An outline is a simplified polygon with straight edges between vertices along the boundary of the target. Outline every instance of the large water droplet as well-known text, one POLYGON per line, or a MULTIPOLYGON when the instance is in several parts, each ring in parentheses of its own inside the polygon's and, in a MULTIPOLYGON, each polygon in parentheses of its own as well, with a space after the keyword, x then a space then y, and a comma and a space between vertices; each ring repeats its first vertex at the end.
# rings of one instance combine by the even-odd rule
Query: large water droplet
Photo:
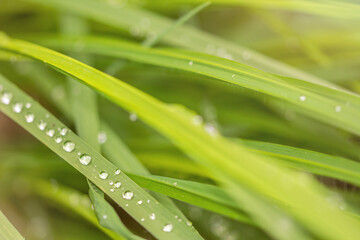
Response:
POLYGON ((7 92, 6 92, 2 95, 1 100, 1 102, 6 105, 9 105, 11 102, 12 98, 12 94, 7 92))
POLYGON ((106 171, 102 171, 99 173, 99 177, 104 180, 108 178, 108 173, 106 171))
POLYGON ((92 159, 91 156, 87 155, 88 154, 84 154, 80 156, 79 159, 79 160, 81 164, 86 166, 89 165, 92 159))
POLYGON ((46 131, 46 135, 50 137, 53 137, 55 134, 55 130, 54 129, 50 129, 46 131))
POLYGON ((152 220, 155 220, 156 216, 155 213, 151 213, 153 214, 150 214, 149 218, 152 220))
POLYGON ((38 126, 38 127, 41 131, 45 130, 45 129, 47 125, 47 123, 42 120, 40 120, 40 121, 37 126, 38 126))
POLYGON ((65 136, 66 136, 66 135, 68 132, 70 130, 65 127, 64 127, 60 129, 59 128, 60 135, 65 136))
POLYGON ((75 143, 74 143, 70 141, 66 141, 63 145, 63 149, 67 152, 71 152, 74 151, 75 147, 76 147, 75 143))
POLYGON ((168 224, 164 226, 163 229, 164 232, 171 232, 173 229, 173 225, 172 224, 168 224))
POLYGON ((104 144, 107 140, 107 136, 105 131, 100 131, 98 134, 98 143, 100 144, 104 144))
POLYGON ((133 192, 129 191, 127 191, 123 194, 123 198, 127 200, 131 200, 133 197, 133 192))
POLYGON ((114 185, 116 188, 120 188, 122 184, 120 183, 122 182, 116 181, 114 185))
POLYGON ((23 103, 18 102, 14 104, 13 107, 13 111, 16 113, 21 113, 21 112, 23 108, 23 103))
POLYGON ((34 114, 30 113, 28 113, 25 115, 25 119, 27 123, 32 123, 33 122, 35 118, 34 114))

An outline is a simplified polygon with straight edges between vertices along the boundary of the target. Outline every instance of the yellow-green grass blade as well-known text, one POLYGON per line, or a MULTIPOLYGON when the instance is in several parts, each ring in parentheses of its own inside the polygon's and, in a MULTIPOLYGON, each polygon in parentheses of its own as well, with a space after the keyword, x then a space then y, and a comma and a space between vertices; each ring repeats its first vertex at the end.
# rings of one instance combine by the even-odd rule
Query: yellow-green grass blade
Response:
POLYGON ((24 240, 24 239, 14 226, 13 226, 3 213, 0 210, 0 238, 5 240, 24 240))
MULTIPOLYGON (((195 160, 202 164, 220 179, 222 179, 221 184, 225 187, 232 197, 241 203, 249 202, 249 198, 244 196, 243 192, 252 192, 274 199, 281 207, 292 215, 314 234, 320 237, 330 239, 350 239, 360 235, 359 225, 357 221, 347 215, 327 201, 326 197, 329 193, 318 184, 310 177, 282 167, 273 160, 255 155, 250 153, 244 148, 234 144, 219 135, 211 136, 200 126, 193 123, 193 115, 185 110, 166 105, 154 98, 112 77, 77 61, 58 53, 36 45, 2 36, 0 43, 1 47, 45 62, 62 72, 74 77, 92 87, 108 98, 129 111, 133 111, 144 121, 170 139, 185 152, 195 160)), ((291 225, 288 234, 296 234, 300 239, 304 237, 292 223, 287 221, 291 225)), ((246 209, 248 213, 253 209, 246 209)))
POLYGON ((96 185, 119 205, 154 236, 160 239, 182 239, 186 238, 191 239, 202 239, 194 229, 181 222, 174 221, 174 215, 145 191, 123 173, 119 173, 118 168, 103 157, 86 143, 67 128, 63 124, 36 102, 7 80, 1 76, 0 81, 2 88, 2 102, 0 106, 1 111, 15 121, 85 176, 96 185), (157 215, 156 221, 141 221, 141 219, 150 215, 155 212, 157 215), (111 181, 121 183, 121 187, 117 188, 113 185, 108 184, 111 181), (168 226, 172 224, 172 231, 168 232, 163 230, 164 226, 168 226), (137 204, 140 200, 145 201, 149 200, 150 204, 137 204), (9 99, 9 104, 6 104, 8 101, 3 99, 9 99))

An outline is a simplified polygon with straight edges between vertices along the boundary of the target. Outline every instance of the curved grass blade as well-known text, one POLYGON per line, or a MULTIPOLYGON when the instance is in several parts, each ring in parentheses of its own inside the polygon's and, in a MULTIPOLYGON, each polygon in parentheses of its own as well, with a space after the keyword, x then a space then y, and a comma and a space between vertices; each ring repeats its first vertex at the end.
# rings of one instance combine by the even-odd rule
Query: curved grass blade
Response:
POLYGON ((108 161, 97 152, 90 147, 85 142, 70 131, 59 121, 52 115, 14 85, 1 76, 0 81, 2 88, 2 101, 0 108, 4 113, 18 123, 47 146, 95 184, 152 234, 159 239, 182 239, 186 238, 191 239, 201 239, 195 229, 188 226, 184 223, 174 221, 174 215, 160 204, 156 204, 157 201, 123 173, 118 174, 117 167, 108 161), (142 221, 139 219, 149 216, 153 213, 157 214, 156 221, 142 221), (109 181, 118 182, 122 184, 121 188, 115 188, 109 184, 109 181), (150 200, 150 203, 145 205, 137 205, 138 200, 150 200), (171 224, 172 228, 170 232, 163 231, 163 228, 171 224), (25 107, 30 105, 30 109, 25 107), (86 158, 81 160, 81 156, 86 158), (77 155, 80 151, 81 155, 77 155), (16 109, 21 109, 20 112, 16 109))
MULTIPOLYGON (((18 40, 14 40, 5 36, 1 36, 0 41, 1 48, 28 56, 45 62, 61 72, 74 77, 92 87, 114 102, 128 110, 134 112, 144 121, 170 139, 185 152, 195 160, 202 164, 220 179, 222 179, 221 183, 232 197, 242 204, 249 202, 249 195, 244 197, 244 192, 249 193, 245 187, 258 194, 274 199, 280 207, 292 215, 315 235, 328 239, 352 239, 360 234, 360 230, 358 222, 344 213, 338 208, 326 201, 326 196, 330 193, 323 188, 311 177, 288 169, 277 164, 274 160, 258 156, 250 153, 244 148, 228 141, 219 135, 210 136, 201 125, 193 124, 193 113, 188 112, 185 108, 178 108, 164 104, 158 100, 110 76, 66 56, 39 46, 18 40)), ((304 238, 295 224, 287 221, 290 225, 288 235, 296 235, 299 239, 304 238)), ((245 211, 255 214, 256 209, 249 208, 245 211)), ((137 216, 140 211, 134 213, 129 210, 130 214, 137 216)), ((106 170, 112 170, 110 162, 106 170)), ((264 229, 268 229, 268 225, 263 225, 264 229)), ((7 115, 13 116, 10 110, 7 115)), ((142 191, 135 188, 137 193, 142 191)), ((281 222, 272 222, 273 225, 281 222)), ((116 201, 116 195, 113 196, 116 201)))
POLYGON ((307 110, 313 117, 346 130, 352 133, 360 135, 360 126, 357 121, 360 117, 360 97, 355 94, 349 94, 342 91, 333 89, 303 81, 266 73, 248 66, 239 63, 216 57, 177 50, 170 50, 147 49, 132 43, 109 39, 90 37, 79 39, 57 39, 46 41, 52 45, 61 46, 69 48, 77 41, 81 41, 84 45, 83 50, 93 53, 116 57, 120 57, 129 59, 143 63, 145 63, 188 71, 211 77, 270 95, 289 102, 299 107, 307 110))
MULTIPOLYGON (((58 184, 54 185, 54 186, 49 183, 45 181, 36 181, 33 189, 35 193, 47 199, 51 200, 57 206, 65 207, 71 210, 85 219, 90 223, 99 229, 112 239, 117 240, 126 240, 114 232, 108 229, 101 226, 96 218, 95 214, 91 208, 91 203, 88 196, 80 193, 72 189, 67 188, 58 184)), ((116 222, 117 220, 109 216, 110 222, 116 222)))
MULTIPOLYGON (((239 45, 230 42, 197 29, 187 26, 179 26, 171 32, 163 37, 163 42, 173 45, 211 54, 216 54, 217 51, 222 52, 219 56, 239 61, 266 71, 296 78, 328 86, 337 87, 336 85, 296 68, 239 45)), ((137 37, 148 36, 153 36, 158 34, 174 25, 174 21, 163 16, 158 15, 149 11, 128 5, 118 4, 111 2, 95 0, 79 0, 75 1, 67 0, 27 0, 25 1, 36 3, 71 12, 122 30, 135 29, 139 33, 137 37), (147 19, 151 24, 147 27, 141 26, 141 19, 147 19)))
POLYGON ((21 235, 16 229, 9 221, 4 214, 0 211, 0 237, 1 239, 12 240, 24 240, 24 239, 21 235))

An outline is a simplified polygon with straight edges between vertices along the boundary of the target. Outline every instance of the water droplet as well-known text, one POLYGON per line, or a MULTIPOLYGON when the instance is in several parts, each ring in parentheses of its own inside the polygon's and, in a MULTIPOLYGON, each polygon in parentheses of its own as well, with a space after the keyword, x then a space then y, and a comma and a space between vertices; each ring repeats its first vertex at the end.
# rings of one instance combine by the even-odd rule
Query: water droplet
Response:
POLYGON ((64 141, 63 148, 66 152, 70 152, 74 151, 75 147, 76 147, 75 143, 74 143, 70 141, 66 141, 65 143, 64 141))
POLYGON ((172 224, 168 224, 164 226, 163 229, 164 232, 171 232, 173 229, 173 225, 172 224))
POLYGON ((116 190, 113 188, 111 188, 110 191, 113 192, 116 190))
POLYGON ((237 75, 234 74, 232 74, 232 78, 233 78, 237 75))
POLYGON ((120 188, 122 184, 120 183, 122 182, 116 181, 114 185, 116 188, 120 188))
POLYGON ((60 129, 59 128, 60 135, 65 136, 66 136, 66 135, 68 132, 70 130, 65 127, 64 127, 60 129))
POLYGON ((109 182, 109 185, 114 185, 114 183, 111 179, 109 182))
POLYGON ((54 129, 50 129, 46 131, 46 135, 50 137, 53 137, 55 134, 55 130, 54 129))
POLYGON ((179 218, 178 215, 175 215, 175 219, 178 219, 179 218))
POLYGON ((189 226, 192 226, 192 222, 188 221, 187 222, 186 224, 189 226))
POLYGON ((147 200, 148 205, 150 202, 150 200, 147 200))
POLYGON ((193 65, 193 61, 189 61, 188 65, 189 64, 191 67, 193 65))
POLYGON ((130 204, 125 204, 126 207, 130 206, 128 205, 130 204))
POLYGON ((198 115, 197 115, 193 117, 192 120, 195 125, 201 125, 203 123, 203 119, 202 116, 198 115))
POLYGON ((92 157, 86 154, 84 154, 80 156, 79 159, 79 160, 81 164, 86 166, 89 165, 92 159, 92 157))
POLYGON ((305 101, 306 100, 306 96, 303 95, 299 97, 300 101, 305 101))
POLYGON ((104 180, 108 178, 108 173, 105 171, 101 171, 99 175, 100 178, 104 180))
POLYGON ((137 203, 140 205, 143 203, 142 199, 141 201, 140 199, 137 203))
POLYGON ((123 194, 123 198, 127 200, 131 200, 133 197, 133 192, 129 191, 127 191, 123 194))
POLYGON ((155 220, 156 216, 155 213, 151 213, 153 214, 150 214, 149 218, 152 220, 155 220))
POLYGON ((145 222, 145 218, 141 218, 142 223, 144 220, 145 222))
POLYGON ((100 131, 98 134, 98 143, 100 144, 104 144, 107 140, 107 136, 105 131, 100 131))
POLYGON ((120 171, 119 169, 115 171, 115 175, 119 175, 121 173, 121 169, 120 171))
POLYGON ((55 142, 57 143, 61 143, 63 139, 62 138, 58 136, 58 137, 55 138, 55 142))
POLYGON ((339 105, 335 107, 335 111, 338 112, 340 112, 342 110, 341 105, 340 107, 339 105))
POLYGON ((177 186, 177 182, 174 182, 173 185, 176 186, 177 186))
POLYGON ((47 125, 47 123, 42 120, 40 120, 40 121, 37 126, 38 126, 38 127, 41 131, 45 130, 45 129, 47 125))
POLYGON ((177 220, 180 222, 182 222, 182 219, 180 218, 177 220))
POLYGON ((212 136, 216 136, 218 133, 216 128, 213 124, 209 123, 206 123, 204 127, 206 132, 210 135, 212 136))
POLYGON ((21 113, 21 112, 23 108, 23 103, 18 102, 14 104, 13 107, 13 111, 16 113, 21 113))
POLYGON ((28 103, 25 104, 25 108, 30 109, 32 105, 32 104, 28 102, 28 103))
POLYGON ((32 123, 33 122, 35 118, 34 114, 30 113, 28 113, 25 115, 25 119, 27 123, 32 123))
POLYGON ((11 102, 12 98, 12 94, 7 92, 6 92, 2 95, 1 100, 1 102, 6 105, 9 105, 11 102))
POLYGON ((103 219, 107 219, 107 215, 103 215, 103 219))
POLYGON ((129 118, 132 122, 135 122, 138 118, 137 114, 135 113, 130 113, 129 118))

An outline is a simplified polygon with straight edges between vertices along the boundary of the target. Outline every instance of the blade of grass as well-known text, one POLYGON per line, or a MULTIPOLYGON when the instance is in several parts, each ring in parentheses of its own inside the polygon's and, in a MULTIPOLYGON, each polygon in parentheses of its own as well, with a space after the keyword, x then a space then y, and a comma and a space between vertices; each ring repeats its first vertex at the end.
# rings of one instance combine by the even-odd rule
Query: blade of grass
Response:
MULTIPOLYGON (((11 105, 0 103, 0 108, 4 113, 15 121, 37 138, 48 147, 89 179, 118 204, 153 235, 160 239, 181 239, 185 238, 192 239, 201 239, 195 229, 189 227, 185 223, 174 221, 174 215, 170 212, 161 204, 156 204, 157 201, 129 178, 124 173, 116 174, 117 167, 108 161, 81 139, 72 132, 67 129, 63 124, 33 100, 14 85, 1 76, 0 80, 3 90, 3 97, 5 92, 11 93, 11 105), (91 162, 87 165, 82 164, 79 160, 78 151, 91 157, 91 162), (13 104, 17 102, 22 103, 23 107, 21 113, 14 112, 13 104), (151 215, 153 213, 157 214, 156 221, 141 221, 140 219, 151 215), (109 184, 110 180, 114 182, 118 181, 122 184, 121 189, 114 189, 109 184), (171 223, 173 227, 171 232, 162 231, 164 227, 171 223), (137 205, 138 200, 150 200, 148 204, 137 205), (26 109, 27 102, 31 104, 30 109, 26 109), (33 118, 29 114, 33 114, 34 118, 30 123, 26 122, 33 118), (50 130, 55 130, 54 134, 51 138, 50 130), (107 180, 102 179, 105 175, 107 180), (61 139, 61 143, 57 143, 61 139)), ((9 97, 10 95, 4 95, 9 97)))
MULTIPOLYGON (((74 77, 92 87, 114 102, 128 110, 134 112, 144 121, 170 139, 186 153, 203 165, 222 180, 221 184, 225 187, 231 196, 242 204, 249 202, 249 197, 243 197, 243 192, 249 193, 249 191, 278 200, 280 207, 290 213, 314 234, 320 237, 330 239, 351 239, 355 236, 360 235, 358 223, 325 200, 329 193, 310 177, 284 168, 277 164, 274 160, 258 156, 250 153, 244 148, 228 141, 219 135, 211 136, 200 126, 192 123, 194 115, 185 110, 166 105, 154 98, 112 77, 68 57, 45 48, 21 41, 2 36, 0 40, 1 47, 45 62, 56 69, 66 74, 74 77)), ((299 239, 303 237, 296 225, 287 221, 291 226, 286 234, 295 234, 299 239)), ((256 209, 245 209, 253 214, 256 209)), ((12 116, 10 111, 6 113, 12 116)), ((262 226, 267 229, 266 225, 262 226)))
POLYGON ((24 239, 21 235, 16 229, 9 221, 4 214, 0 211, 0 238, 5 240, 24 240, 24 239))
MULTIPOLYGON (((245 65, 231 61, 216 57, 177 50, 167 50, 149 49, 127 42, 111 39, 90 37, 79 40, 84 44, 83 51, 99 54, 130 59, 136 61, 193 72, 245 87, 257 91, 285 100, 299 107, 307 110, 311 116, 355 134, 360 134, 360 125, 356 122, 360 115, 360 99, 358 95, 352 94, 303 81, 266 73, 245 65)), ((66 47, 72 49, 72 44, 80 39, 58 39, 56 38, 45 42, 58 47, 66 47)))
MULTIPOLYGON (((301 70, 266 56, 260 53, 222 39, 197 29, 187 26, 179 26, 171 32, 163 37, 163 42, 176 46, 195 50, 212 54, 218 52, 223 53, 219 56, 233 59, 261 69, 267 71, 282 75, 289 76, 316 83, 334 87, 339 87, 323 79, 317 77, 301 70)), ((105 1, 91 0, 79 0, 75 1, 67 0, 27 0, 25 1, 36 3, 71 12, 122 30, 135 29, 139 32, 138 36, 156 35, 169 28, 174 25, 174 21, 146 10, 127 5, 117 5, 115 1, 110 3, 105 1), (141 19, 145 19, 151 23, 149 27, 141 27, 141 19)))

